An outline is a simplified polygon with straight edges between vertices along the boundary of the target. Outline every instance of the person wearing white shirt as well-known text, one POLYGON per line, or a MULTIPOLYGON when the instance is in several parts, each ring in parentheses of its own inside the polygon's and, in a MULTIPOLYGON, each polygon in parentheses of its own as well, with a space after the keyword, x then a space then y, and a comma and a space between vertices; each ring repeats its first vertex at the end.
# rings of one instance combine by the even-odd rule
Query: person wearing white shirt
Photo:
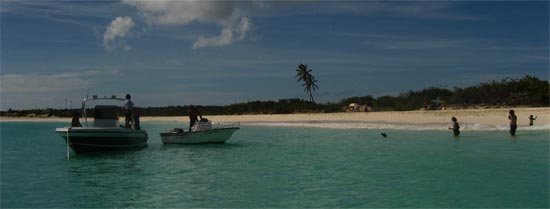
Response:
POLYGON ((132 101, 131 100, 131 95, 127 93, 125 103, 124 102, 125 117, 125 128, 131 128, 134 123, 133 114, 133 109, 134 105, 132 101))

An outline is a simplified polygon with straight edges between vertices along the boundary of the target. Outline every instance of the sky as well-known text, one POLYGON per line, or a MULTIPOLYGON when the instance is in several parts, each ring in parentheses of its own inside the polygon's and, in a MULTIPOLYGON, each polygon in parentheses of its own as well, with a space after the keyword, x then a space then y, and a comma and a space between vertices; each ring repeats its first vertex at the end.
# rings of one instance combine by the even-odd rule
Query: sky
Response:
POLYGON ((275 1, 184 1, 170 0, 74 1, 1 0, 0 5, 0 109, 65 108, 67 103, 76 109, 86 95, 115 95, 122 97, 129 92, 136 106, 147 107, 186 105, 225 105, 250 101, 295 98, 309 99, 308 95, 295 77, 297 66, 302 63, 308 65, 318 82, 319 89, 312 94, 317 102, 337 102, 346 97, 371 95, 376 97, 423 89, 431 86, 449 88, 471 86, 487 81, 508 78, 520 78, 527 74, 549 80, 549 1, 275 1))

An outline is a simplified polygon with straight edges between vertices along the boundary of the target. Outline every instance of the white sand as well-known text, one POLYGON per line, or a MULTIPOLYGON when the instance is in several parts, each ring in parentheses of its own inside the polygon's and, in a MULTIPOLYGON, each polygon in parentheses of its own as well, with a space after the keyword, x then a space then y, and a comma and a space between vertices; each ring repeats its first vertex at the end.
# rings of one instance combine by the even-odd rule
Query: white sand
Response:
MULTIPOLYGON (((336 113, 293 114, 261 115, 233 115, 215 116, 203 115, 214 122, 239 122, 243 124, 296 123, 334 123, 338 122, 359 123, 377 123, 422 125, 439 124, 450 124, 451 117, 456 116, 460 125, 464 127, 468 124, 475 124, 479 126, 504 127, 508 126, 508 120, 507 118, 509 109, 501 108, 503 109, 473 109, 451 110, 415 111, 364 112, 336 113)), ((544 107, 540 108, 513 108, 518 116, 518 126, 527 126, 529 122, 528 117, 531 115, 539 116, 535 122, 538 127, 543 126, 550 127, 550 107, 544 107)), ((142 122, 175 122, 188 123, 188 117, 184 116, 176 116, 174 117, 141 117, 142 122)), ((70 122, 70 118, 11 118, 1 117, 0 121, 55 121, 70 122)))
MULTIPOLYGON (((269 122, 344 122, 379 122, 396 123, 419 124, 450 123, 451 117, 456 116, 461 123, 474 123, 490 125, 504 125, 508 124, 508 113, 509 109, 466 109, 462 110, 445 110, 423 111, 401 111, 379 112, 360 112, 338 113, 291 114, 263 115, 244 115, 204 116, 213 121, 218 122, 237 122, 246 123, 269 122)), ((528 125, 528 119, 529 115, 534 115, 538 117, 534 124, 550 124, 550 108, 514 108, 515 112, 518 117, 518 125, 528 125)), ((161 121, 188 122, 188 118, 184 116, 179 117, 143 117, 141 121, 161 121)))

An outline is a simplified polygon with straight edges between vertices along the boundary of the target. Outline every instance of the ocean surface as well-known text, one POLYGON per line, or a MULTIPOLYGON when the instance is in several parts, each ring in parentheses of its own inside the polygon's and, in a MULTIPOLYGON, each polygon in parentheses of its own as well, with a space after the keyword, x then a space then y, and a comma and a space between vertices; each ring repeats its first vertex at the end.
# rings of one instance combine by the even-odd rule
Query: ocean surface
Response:
POLYGON ((226 144, 206 145, 162 145, 159 133, 182 125, 174 123, 143 123, 142 127, 149 132, 149 146, 138 151, 109 154, 78 155, 71 153, 70 160, 66 159, 66 143, 53 131, 57 127, 64 127, 69 123, 49 122, 0 122, 1 164, 1 208, 92 208, 151 207, 170 208, 232 208, 269 207, 273 208, 328 207, 439 208, 443 207, 464 208, 480 207, 489 208, 549 208, 550 187, 549 130, 531 130, 519 129, 516 137, 510 137, 505 130, 463 130, 460 137, 455 138, 449 130, 408 130, 337 127, 333 128, 293 126, 242 126, 226 144), (380 137, 381 132, 388 133, 388 138, 380 137))

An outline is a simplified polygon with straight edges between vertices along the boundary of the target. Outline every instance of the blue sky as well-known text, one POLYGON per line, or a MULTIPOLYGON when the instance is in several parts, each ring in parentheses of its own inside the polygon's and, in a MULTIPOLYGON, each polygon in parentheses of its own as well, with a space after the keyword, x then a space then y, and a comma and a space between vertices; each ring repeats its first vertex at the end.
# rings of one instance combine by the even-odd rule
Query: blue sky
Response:
POLYGON ((499 80, 507 77, 518 78, 528 74, 544 79, 549 79, 549 1, 344 1, 284 1, 138 1, 134 0, 112 1, 36 1, 2 0, 0 5, 1 35, 1 89, 1 109, 65 108, 65 97, 76 107, 85 95, 124 95, 130 92, 137 106, 198 105, 222 105, 257 100, 275 100, 285 98, 309 98, 294 77, 296 67, 301 63, 307 64, 317 78, 319 89, 313 94, 317 102, 336 102, 345 97, 372 95, 376 96, 391 95, 432 86, 459 87, 474 85, 489 80, 499 80))

